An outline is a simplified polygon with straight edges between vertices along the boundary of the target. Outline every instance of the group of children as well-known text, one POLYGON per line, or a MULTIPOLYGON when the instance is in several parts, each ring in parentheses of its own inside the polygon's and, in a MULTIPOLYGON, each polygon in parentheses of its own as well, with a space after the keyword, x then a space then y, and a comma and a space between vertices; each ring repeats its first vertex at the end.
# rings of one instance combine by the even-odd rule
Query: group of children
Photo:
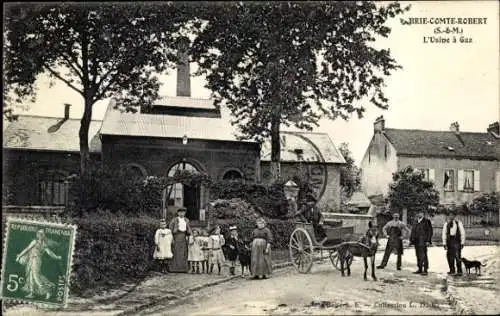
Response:
POLYGON ((217 265, 218 271, 220 275, 222 266, 225 262, 222 247, 225 243, 225 239, 220 233, 220 229, 217 225, 211 231, 210 235, 208 235, 206 230, 201 230, 193 229, 193 234, 189 236, 188 247, 188 262, 191 268, 191 273, 213 273, 214 266, 217 265), (200 269, 200 262, 201 264, 201 272, 200 269))
MULTIPOLYGON (((227 244, 223 235, 221 234, 219 226, 215 226, 208 235, 206 230, 193 229, 192 233, 188 238, 188 256, 187 258, 191 273, 205 273, 212 274, 216 264, 220 276, 222 267, 226 262, 223 250, 224 245, 228 249, 227 253, 230 263, 230 273, 234 275, 235 266, 237 255, 237 230, 235 226, 230 227, 231 234, 227 244)), ((159 261, 161 272, 168 273, 168 268, 166 262, 173 257, 171 248, 172 240, 172 234, 168 228, 166 228, 166 223, 162 221, 159 228, 156 232, 155 237, 155 242, 156 246, 153 257, 159 261)))

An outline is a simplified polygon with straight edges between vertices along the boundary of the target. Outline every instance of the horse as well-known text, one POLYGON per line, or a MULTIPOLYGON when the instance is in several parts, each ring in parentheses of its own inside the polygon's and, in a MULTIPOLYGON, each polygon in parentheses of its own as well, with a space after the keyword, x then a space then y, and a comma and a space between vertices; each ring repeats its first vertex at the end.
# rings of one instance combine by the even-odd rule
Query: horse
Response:
POLYGON ((378 245, 378 233, 369 221, 369 228, 366 234, 361 238, 360 242, 346 242, 341 244, 337 250, 341 267, 342 276, 345 276, 344 271, 344 264, 347 270, 347 275, 350 276, 351 272, 350 267, 352 263, 353 257, 362 257, 364 261, 364 280, 367 281, 367 272, 368 266, 367 259, 369 256, 371 263, 371 273, 373 281, 377 281, 375 274, 375 255, 377 251, 378 245))

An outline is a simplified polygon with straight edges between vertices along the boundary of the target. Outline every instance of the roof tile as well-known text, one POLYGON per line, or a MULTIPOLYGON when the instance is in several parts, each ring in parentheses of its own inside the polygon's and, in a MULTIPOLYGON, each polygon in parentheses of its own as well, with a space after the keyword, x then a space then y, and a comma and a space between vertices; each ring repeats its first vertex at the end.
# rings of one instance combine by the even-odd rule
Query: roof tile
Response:
POLYGON ((499 140, 488 133, 460 132, 459 134, 449 131, 405 130, 407 129, 395 129, 385 128, 384 134, 395 148, 398 155, 425 156, 447 157, 452 158, 480 160, 499 160, 496 150, 499 140))

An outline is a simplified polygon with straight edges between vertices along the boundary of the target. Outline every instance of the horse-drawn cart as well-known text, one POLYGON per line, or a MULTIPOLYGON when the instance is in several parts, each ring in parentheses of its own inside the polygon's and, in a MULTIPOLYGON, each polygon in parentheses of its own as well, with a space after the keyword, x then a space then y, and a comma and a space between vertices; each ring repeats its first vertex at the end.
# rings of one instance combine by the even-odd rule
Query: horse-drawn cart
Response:
POLYGON ((311 270, 317 251, 323 252, 324 251, 328 252, 331 261, 334 267, 340 270, 340 265, 337 250, 340 245, 345 243, 352 239, 354 232, 354 227, 350 226, 330 227, 324 225, 327 240, 322 244, 317 241, 313 225, 309 223, 297 222, 296 227, 292 233, 290 239, 289 247, 290 255, 293 264, 300 273, 307 273, 311 270))

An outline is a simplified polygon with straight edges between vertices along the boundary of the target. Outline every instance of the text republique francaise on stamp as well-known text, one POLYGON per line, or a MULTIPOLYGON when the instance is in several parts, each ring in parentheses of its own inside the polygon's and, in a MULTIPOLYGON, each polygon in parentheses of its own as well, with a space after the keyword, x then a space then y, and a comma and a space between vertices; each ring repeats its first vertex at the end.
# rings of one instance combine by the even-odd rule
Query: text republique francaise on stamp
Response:
POLYGON ((65 224, 42 221, 37 221, 8 217, 7 220, 4 244, 1 277, 1 299, 13 300, 58 307, 66 306, 69 288, 69 284, 76 233, 76 226, 65 224))

